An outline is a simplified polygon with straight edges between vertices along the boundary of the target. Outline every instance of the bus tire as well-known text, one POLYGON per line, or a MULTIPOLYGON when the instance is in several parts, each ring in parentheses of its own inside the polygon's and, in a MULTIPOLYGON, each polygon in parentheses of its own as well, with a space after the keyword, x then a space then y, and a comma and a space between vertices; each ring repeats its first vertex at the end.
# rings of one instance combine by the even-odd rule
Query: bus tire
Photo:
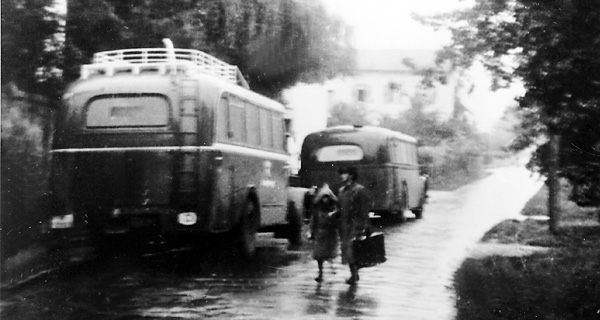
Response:
POLYGON ((287 239, 289 243, 289 248, 291 249, 296 248, 302 245, 302 232, 303 220, 302 216, 300 212, 297 208, 294 201, 288 201, 287 208, 287 215, 286 219, 288 223, 287 229, 287 239))
POLYGON ((245 201, 237 230, 237 248, 239 252, 244 259, 250 259, 254 256, 256 249, 256 237, 260 221, 260 215, 257 202, 250 198, 245 201))
POLYGON ((407 219, 405 213, 407 211, 408 207, 408 193, 406 185, 403 185, 403 186, 398 207, 394 215, 396 221, 403 223, 407 221, 407 219))
POLYGON ((416 219, 422 219, 423 217, 423 207, 419 207, 411 210, 415 216, 416 219))
POLYGON ((414 214, 416 219, 421 219, 423 218, 423 214, 424 206, 427 200, 428 184, 428 179, 426 179, 424 183, 423 190, 423 192, 421 196, 420 205, 412 210, 413 214, 414 214))

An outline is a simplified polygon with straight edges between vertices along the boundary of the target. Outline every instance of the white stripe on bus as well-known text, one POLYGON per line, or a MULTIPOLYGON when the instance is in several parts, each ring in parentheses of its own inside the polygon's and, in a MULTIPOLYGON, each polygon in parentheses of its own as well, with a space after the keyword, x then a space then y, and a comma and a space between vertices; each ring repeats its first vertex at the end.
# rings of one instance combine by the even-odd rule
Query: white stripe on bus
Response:
POLYGON ((269 151, 251 148, 242 146, 220 143, 215 143, 211 148, 215 150, 221 151, 227 153, 232 153, 251 156, 262 158, 266 158, 274 160, 287 161, 291 158, 286 154, 278 153, 269 151))
POLYGON ((51 150, 52 153, 81 153, 104 152, 122 152, 126 151, 147 152, 192 152, 206 150, 212 150, 221 151, 225 153, 231 153, 256 157, 268 159, 272 160, 287 161, 289 160, 289 156, 285 154, 268 151, 241 146, 220 143, 216 143, 211 146, 204 147, 190 146, 176 147, 172 146, 160 147, 118 147, 96 148, 72 148, 51 150))
POLYGON ((171 151, 190 152, 200 150, 204 147, 187 146, 183 147, 175 147, 170 146, 166 147, 117 147, 95 148, 78 148, 56 149, 50 151, 53 153, 78 153, 101 152, 111 152, 134 151, 138 151, 155 152, 160 151, 167 152, 171 151))

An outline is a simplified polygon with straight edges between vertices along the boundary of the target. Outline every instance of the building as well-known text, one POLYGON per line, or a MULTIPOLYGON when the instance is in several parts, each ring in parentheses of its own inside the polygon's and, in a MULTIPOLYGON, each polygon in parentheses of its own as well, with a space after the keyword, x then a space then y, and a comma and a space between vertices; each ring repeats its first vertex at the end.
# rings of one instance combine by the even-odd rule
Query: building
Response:
MULTIPOLYGON (((341 76, 322 83, 312 84, 299 84, 284 91, 283 97, 293 120, 292 128, 295 134, 295 143, 291 143, 290 150, 296 155, 306 134, 326 128, 330 108, 337 104, 342 103, 363 108, 367 114, 367 119, 370 124, 378 124, 383 116, 397 116, 399 112, 409 109, 411 105, 411 101, 422 78, 411 66, 422 68, 433 65, 435 52, 431 50, 359 50, 357 54, 357 66, 355 74, 350 76, 341 76)), ((430 107, 439 112, 441 116, 448 116, 452 111, 453 96, 454 90, 448 86, 435 88, 435 101, 430 107)))

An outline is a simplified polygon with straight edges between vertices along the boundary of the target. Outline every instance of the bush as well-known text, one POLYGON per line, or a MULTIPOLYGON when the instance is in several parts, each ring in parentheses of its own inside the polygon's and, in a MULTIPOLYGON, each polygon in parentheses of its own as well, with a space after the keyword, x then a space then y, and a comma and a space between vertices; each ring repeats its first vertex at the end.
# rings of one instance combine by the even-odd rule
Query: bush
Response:
POLYGON ((473 141, 468 138, 465 137, 447 141, 437 146, 428 146, 419 148, 419 161, 425 172, 430 175, 431 183, 431 188, 445 190, 454 189, 469 182, 481 177, 482 173, 482 152, 477 142, 473 141))
POLYGON ((38 237, 38 228, 43 210, 40 210, 44 196, 48 191, 48 183, 49 169, 47 156, 49 147, 49 129, 52 122, 52 110, 43 105, 43 101, 37 101, 23 94, 2 88, 2 127, 1 190, 2 194, 1 245, 2 261, 28 245, 38 237))
POLYGON ((468 259, 457 272, 455 277, 457 294, 460 298, 457 302, 458 318, 462 320, 479 319, 576 319, 597 319, 600 308, 600 257, 600 251, 596 249, 577 249, 572 251, 555 251, 548 254, 538 254, 527 257, 504 257, 494 256, 478 260, 468 259))

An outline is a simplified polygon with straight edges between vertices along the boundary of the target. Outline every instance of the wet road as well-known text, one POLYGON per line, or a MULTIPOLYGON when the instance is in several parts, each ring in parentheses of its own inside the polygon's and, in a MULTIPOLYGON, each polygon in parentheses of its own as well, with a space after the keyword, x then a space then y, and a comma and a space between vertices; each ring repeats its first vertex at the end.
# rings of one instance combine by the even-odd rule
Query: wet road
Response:
POLYGON ((344 283, 349 271, 337 260, 327 265, 322 285, 315 282, 316 264, 310 257, 310 243, 295 251, 286 250, 287 242, 264 235, 260 236, 256 260, 242 265, 215 241, 206 243, 210 250, 185 250, 156 254, 112 254, 76 269, 45 277, 13 291, 3 292, 0 315, 2 319, 289 319, 453 319, 455 315, 451 276, 483 233, 503 219, 516 216, 525 203, 542 184, 522 168, 502 168, 492 172, 490 176, 453 192, 432 192, 422 220, 410 220, 402 225, 382 225, 386 240, 387 262, 378 266, 361 270, 361 280, 357 286, 349 286, 344 283))

